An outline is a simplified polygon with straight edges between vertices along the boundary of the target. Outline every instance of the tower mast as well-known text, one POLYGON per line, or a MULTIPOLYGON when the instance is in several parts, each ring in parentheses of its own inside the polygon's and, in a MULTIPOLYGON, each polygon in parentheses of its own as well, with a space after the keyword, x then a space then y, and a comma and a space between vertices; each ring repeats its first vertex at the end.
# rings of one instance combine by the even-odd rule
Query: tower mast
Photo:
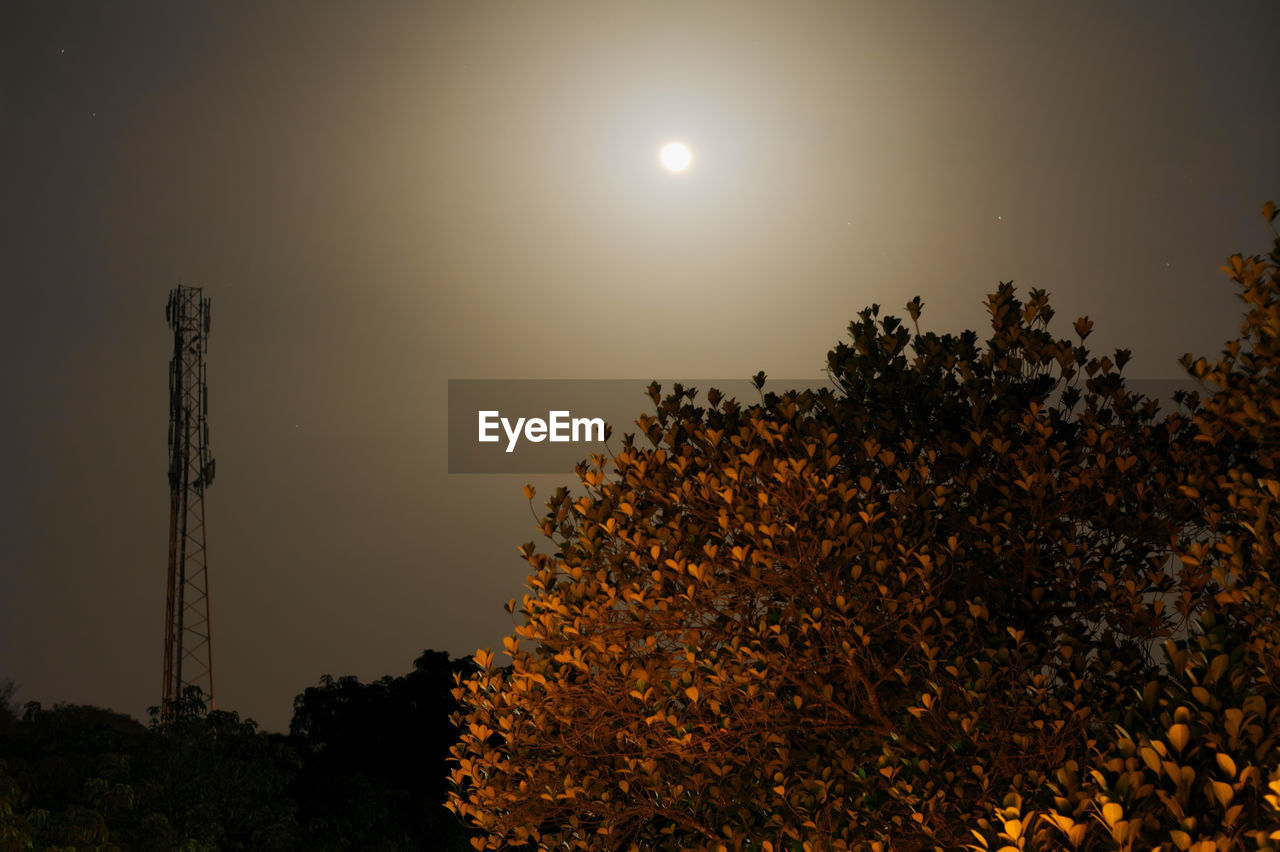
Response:
POLYGON ((214 699, 211 628, 209 609, 204 492, 213 480, 214 462, 208 451, 207 392, 204 360, 210 324, 210 300, 202 297, 202 288, 180 287, 171 290, 165 316, 174 334, 174 350, 170 368, 169 476, 171 503, 165 637, 162 719, 168 720, 185 688, 197 685, 212 708, 214 699))

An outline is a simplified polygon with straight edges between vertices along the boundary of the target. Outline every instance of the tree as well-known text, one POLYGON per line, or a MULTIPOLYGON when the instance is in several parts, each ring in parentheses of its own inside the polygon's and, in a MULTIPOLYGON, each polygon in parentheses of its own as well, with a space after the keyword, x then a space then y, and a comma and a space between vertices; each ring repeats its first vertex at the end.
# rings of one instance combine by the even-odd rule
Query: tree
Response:
MULTIPOLYGON (((540 526, 554 549, 521 548, 532 568, 529 593, 507 607, 521 619, 504 644, 512 665, 498 669, 489 651, 476 655, 481 670, 455 690, 464 706, 451 807, 485 832, 483 845, 592 850, 958 848, 1011 787, 1043 785, 1060 766, 1085 759, 1100 733, 1125 719, 1126 695, 1159 673, 1155 647, 1184 625, 1210 592, 1202 566, 1170 561, 1176 539, 1195 519, 1190 497, 1180 489, 1196 429, 1187 413, 1159 414, 1157 402, 1128 391, 1121 373, 1130 353, 1094 358, 1082 344, 1093 324, 1077 319, 1075 342, 1048 332, 1053 313, 1043 290, 1023 302, 1004 284, 988 298, 992 336, 922 334, 871 306, 850 327, 851 340, 827 356, 834 389, 768 394, 746 407, 711 390, 700 408, 694 388, 650 389, 655 408, 612 459, 597 457, 577 469, 583 496, 558 489, 540 526)), ((906 307, 914 324, 923 309, 918 298, 906 307)))
POLYGON ((259 731, 256 722, 231 711, 208 710, 200 688, 189 686, 167 710, 163 723, 156 707, 152 709, 152 730, 140 762, 146 783, 144 793, 163 818, 152 830, 173 833, 170 849, 179 840, 191 848, 230 850, 251 849, 257 851, 297 849, 299 839, 290 787, 297 773, 300 760, 282 739, 259 731))
POLYGON ((0 731, 10 727, 17 722, 18 718, 14 697, 17 691, 17 684, 10 678, 0 679, 0 731))
POLYGON ((451 694, 455 675, 472 671, 471 660, 451 660, 447 652, 427 650, 414 661, 413 671, 401 677, 385 677, 363 685, 356 677, 323 677, 319 686, 309 687, 295 699, 290 738, 304 758, 303 769, 294 788, 300 817, 308 833, 308 848, 319 850, 355 849, 369 850, 469 848, 466 833, 442 806, 447 792, 449 750, 458 737, 449 717, 459 709, 451 694))
POLYGON ((7 766, 4 760, 0 760, 0 852, 23 852, 34 847, 30 826, 24 816, 23 807, 25 796, 20 787, 8 773, 7 766))
POLYGON ((0 852, 11 849, 182 850, 332 850, 469 849, 468 834, 442 806, 448 775, 445 760, 457 734, 448 717, 458 709, 451 696, 455 674, 471 671, 470 660, 452 660, 443 652, 425 651, 408 675, 361 685, 355 678, 327 679, 297 698, 291 736, 266 733, 234 712, 210 711, 198 687, 188 689, 164 710, 153 708, 150 729, 126 716, 96 707, 58 705, 48 710, 31 702, 21 720, 0 729, 0 852))
POLYGON ((20 721, 0 731, 0 751, 6 765, 0 771, 0 789, 7 788, 7 807, 0 803, 0 817, 9 810, 7 830, 17 848, 111 850, 133 846, 122 840, 137 813, 129 756, 145 740, 146 730, 132 718, 97 707, 61 704, 47 710, 38 703, 29 702, 20 721), (13 837, 24 837, 30 846, 21 846, 13 837))
MULTIPOLYGON (((1195 568, 1204 592, 1187 637, 1165 643, 1162 676, 1148 680, 1129 702, 1137 711, 1098 739, 1086 761, 1064 765, 1042 789, 1016 788, 995 812, 994 826, 980 822, 984 839, 979 849, 1008 844, 1018 848, 1052 850, 1067 844, 1079 849, 1280 849, 1280 571, 1276 565, 1280 541, 1280 235, 1268 257, 1234 255, 1223 269, 1234 280, 1246 309, 1239 337, 1227 343, 1217 361, 1184 356, 1183 365, 1206 386, 1207 399, 1195 414, 1197 453, 1187 458, 1190 468, 1181 487, 1201 520, 1179 544, 1179 559, 1195 568)), ((1263 215, 1273 224, 1278 211, 1268 202, 1263 215)))

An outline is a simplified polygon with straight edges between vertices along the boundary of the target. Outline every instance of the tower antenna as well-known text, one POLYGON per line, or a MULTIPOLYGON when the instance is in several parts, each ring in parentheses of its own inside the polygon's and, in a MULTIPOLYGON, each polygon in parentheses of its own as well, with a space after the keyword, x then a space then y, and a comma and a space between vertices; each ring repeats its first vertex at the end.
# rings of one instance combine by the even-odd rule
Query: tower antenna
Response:
POLYGON ((214 705, 211 623, 209 610, 204 493, 214 478, 214 460, 209 456, 207 415, 208 403, 204 356, 207 350, 210 321, 210 300, 202 297, 202 289, 179 286, 170 292, 165 316, 174 334, 174 349, 170 368, 169 477, 171 501, 165 637, 162 721, 170 721, 186 687, 199 686, 211 709, 214 705))

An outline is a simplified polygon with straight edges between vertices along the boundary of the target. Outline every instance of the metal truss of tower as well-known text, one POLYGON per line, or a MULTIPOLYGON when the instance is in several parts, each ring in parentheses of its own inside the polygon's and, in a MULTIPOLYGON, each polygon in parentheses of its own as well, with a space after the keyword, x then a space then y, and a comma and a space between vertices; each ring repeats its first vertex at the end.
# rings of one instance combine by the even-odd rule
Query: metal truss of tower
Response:
POLYGON ((213 479, 215 461, 209 456, 207 414, 208 402, 204 359, 210 326, 210 300, 202 298, 201 288, 180 287, 171 290, 165 316, 174 333, 174 352, 170 367, 169 480, 171 491, 171 508, 166 613, 162 718, 169 718, 187 686, 199 686, 208 705, 212 708, 214 693, 204 494, 213 479))

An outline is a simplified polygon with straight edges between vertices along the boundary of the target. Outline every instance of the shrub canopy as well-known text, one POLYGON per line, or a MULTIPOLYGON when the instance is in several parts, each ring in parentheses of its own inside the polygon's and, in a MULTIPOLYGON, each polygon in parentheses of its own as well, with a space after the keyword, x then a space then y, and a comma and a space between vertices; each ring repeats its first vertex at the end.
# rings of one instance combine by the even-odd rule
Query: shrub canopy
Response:
POLYGON ((1118 730, 1140 729, 1174 670, 1162 649, 1226 597, 1233 610, 1219 623, 1274 685, 1275 576, 1256 566, 1260 554, 1274 563, 1274 541, 1226 551, 1214 545, 1274 516, 1274 467, 1257 459, 1274 448, 1275 275, 1269 296, 1254 307, 1269 319, 1270 361, 1250 360, 1251 385, 1229 377, 1244 364, 1188 363, 1193 374, 1226 387, 1202 409, 1194 396, 1172 414, 1125 386, 1126 350, 1098 359, 1083 345, 1092 323, 1077 319, 1072 339, 1054 336, 1047 294, 1033 290, 1024 303, 1007 284, 988 297, 991 336, 920 333, 921 301, 907 304, 910 325, 870 307, 850 327, 850 341, 829 352, 830 389, 765 394, 748 406, 709 390, 701 406, 694 388, 650 389, 655 408, 612 456, 579 466, 580 495, 557 489, 540 524, 552 549, 521 548, 532 569, 514 635, 505 639, 509 667, 480 652, 478 674, 458 680, 460 738, 451 807, 486 833, 479 845, 575 850, 954 849, 1035 813, 1047 844, 1072 829, 1009 792, 1035 790, 1047 809, 1056 789, 1074 818, 1101 807, 1078 780, 1118 730))

